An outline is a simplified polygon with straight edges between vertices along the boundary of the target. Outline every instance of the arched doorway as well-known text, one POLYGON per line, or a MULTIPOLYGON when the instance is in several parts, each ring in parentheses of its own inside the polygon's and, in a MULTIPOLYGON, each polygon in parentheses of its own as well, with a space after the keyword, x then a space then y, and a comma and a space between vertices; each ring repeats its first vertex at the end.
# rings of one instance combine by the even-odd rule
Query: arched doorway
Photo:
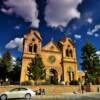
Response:
POLYGON ((50 74, 49 79, 51 84, 58 84, 58 74, 56 70, 54 69, 50 69, 50 74))

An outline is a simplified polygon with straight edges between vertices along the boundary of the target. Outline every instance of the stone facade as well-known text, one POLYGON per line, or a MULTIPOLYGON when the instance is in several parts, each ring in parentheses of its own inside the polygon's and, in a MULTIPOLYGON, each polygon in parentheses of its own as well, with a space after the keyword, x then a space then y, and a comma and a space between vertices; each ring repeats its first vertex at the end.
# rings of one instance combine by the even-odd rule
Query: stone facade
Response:
POLYGON ((59 82, 61 81, 65 82, 69 82, 68 83, 73 80, 78 80, 77 63, 76 56, 76 52, 75 47, 71 39, 66 37, 66 38, 61 39, 56 45, 52 39, 51 40, 51 41, 44 46, 42 48, 42 39, 39 32, 31 30, 30 32, 26 33, 25 37, 24 35, 23 49, 23 53, 22 66, 20 82, 23 82, 28 80, 27 73, 27 69, 28 65, 31 61, 31 59, 35 57, 38 53, 40 55, 45 66, 46 72, 46 80, 47 80, 52 83, 53 83, 53 79, 55 76, 57 77, 59 82))

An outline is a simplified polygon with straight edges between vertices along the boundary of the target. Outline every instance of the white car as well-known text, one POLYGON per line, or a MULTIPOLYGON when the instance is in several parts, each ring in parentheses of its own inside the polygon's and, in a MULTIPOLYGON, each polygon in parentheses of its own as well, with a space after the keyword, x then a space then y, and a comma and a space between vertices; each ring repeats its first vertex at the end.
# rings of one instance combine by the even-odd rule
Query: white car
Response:
POLYGON ((6 100, 12 98, 23 98, 28 99, 33 98, 31 97, 35 95, 35 92, 28 88, 24 87, 17 87, 19 88, 14 88, 9 91, 1 93, 0 94, 0 99, 2 100, 6 100))

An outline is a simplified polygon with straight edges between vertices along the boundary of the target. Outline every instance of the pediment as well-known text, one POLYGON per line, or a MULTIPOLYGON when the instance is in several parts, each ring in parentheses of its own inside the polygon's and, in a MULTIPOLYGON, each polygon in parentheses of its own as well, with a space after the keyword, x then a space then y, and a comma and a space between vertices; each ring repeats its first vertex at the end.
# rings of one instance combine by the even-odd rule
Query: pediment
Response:
POLYGON ((30 30, 30 31, 25 34, 24 38, 27 39, 31 40, 31 39, 35 38, 41 41, 42 39, 39 32, 37 31, 30 30))
POLYGON ((53 41, 51 41, 45 45, 42 49, 43 50, 49 51, 60 52, 60 51, 56 45, 53 41))
POLYGON ((66 38, 62 38, 59 42, 63 45, 69 45, 73 47, 75 47, 75 46, 72 40, 70 39, 72 38, 70 38, 64 37, 66 38))

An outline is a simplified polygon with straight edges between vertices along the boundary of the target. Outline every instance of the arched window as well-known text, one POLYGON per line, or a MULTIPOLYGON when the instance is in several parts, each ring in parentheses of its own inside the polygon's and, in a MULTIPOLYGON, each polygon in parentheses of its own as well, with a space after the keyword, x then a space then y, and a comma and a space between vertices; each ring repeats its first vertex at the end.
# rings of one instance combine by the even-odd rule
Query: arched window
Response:
POLYGON ((69 57, 69 51, 68 53, 69 50, 67 48, 66 52, 66 56, 69 57))
POLYGON ((36 54, 37 50, 37 44, 34 44, 34 51, 36 54))
POLYGON ((32 52, 32 48, 33 48, 31 43, 29 46, 29 52, 32 52))
POLYGON ((71 49, 70 51, 69 54, 70 52, 70 57, 73 57, 73 53, 71 49))
POLYGON ((35 41, 35 38, 32 38, 32 41, 35 41))

